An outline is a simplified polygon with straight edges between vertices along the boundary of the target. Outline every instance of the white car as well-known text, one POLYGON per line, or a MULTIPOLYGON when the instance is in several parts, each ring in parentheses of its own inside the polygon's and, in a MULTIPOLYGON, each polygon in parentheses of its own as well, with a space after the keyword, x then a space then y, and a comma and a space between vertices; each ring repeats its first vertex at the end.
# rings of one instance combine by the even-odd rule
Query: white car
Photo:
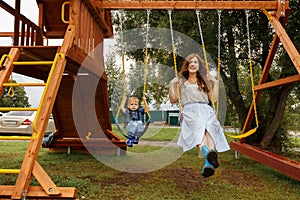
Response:
MULTIPOLYGON (((32 135, 33 130, 32 128, 35 117, 37 112, 35 111, 11 111, 6 113, 5 113, 1 116, 0 117, 0 135, 32 135)), ((52 133, 56 130, 54 121, 52 115, 50 115, 47 128, 46 127, 45 135, 52 133)))

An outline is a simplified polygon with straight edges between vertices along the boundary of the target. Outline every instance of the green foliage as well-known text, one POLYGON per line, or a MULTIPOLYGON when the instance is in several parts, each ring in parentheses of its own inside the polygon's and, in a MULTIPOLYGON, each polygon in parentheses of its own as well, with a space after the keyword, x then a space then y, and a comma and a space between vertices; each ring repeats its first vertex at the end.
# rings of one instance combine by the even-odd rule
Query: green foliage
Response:
POLYGON ((113 53, 109 55, 106 55, 106 64, 105 62, 106 69, 106 73, 108 77, 108 93, 110 105, 110 107, 117 108, 120 101, 121 101, 123 92, 122 89, 123 89, 122 84, 123 86, 123 79, 121 71, 121 67, 117 65, 116 60, 116 53, 113 53))
MULTIPOLYGON (((28 97, 26 94, 26 90, 25 92, 24 87, 20 86, 22 87, 12 87, 11 91, 10 88, 11 87, 5 87, 2 97, 0 99, 0 107, 30 107, 29 100, 28 102, 28 97)), ((16 83, 16 81, 12 80, 12 83, 16 83)))

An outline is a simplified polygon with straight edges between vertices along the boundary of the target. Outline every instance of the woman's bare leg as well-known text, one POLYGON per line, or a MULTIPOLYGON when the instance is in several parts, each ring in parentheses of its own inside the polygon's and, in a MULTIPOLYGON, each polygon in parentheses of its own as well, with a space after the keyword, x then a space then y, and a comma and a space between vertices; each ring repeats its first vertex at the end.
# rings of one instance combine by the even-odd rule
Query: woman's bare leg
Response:
POLYGON ((213 140, 210 135, 206 130, 201 144, 197 145, 197 146, 200 151, 202 151, 201 149, 203 145, 205 145, 210 149, 215 149, 214 141, 213 140))

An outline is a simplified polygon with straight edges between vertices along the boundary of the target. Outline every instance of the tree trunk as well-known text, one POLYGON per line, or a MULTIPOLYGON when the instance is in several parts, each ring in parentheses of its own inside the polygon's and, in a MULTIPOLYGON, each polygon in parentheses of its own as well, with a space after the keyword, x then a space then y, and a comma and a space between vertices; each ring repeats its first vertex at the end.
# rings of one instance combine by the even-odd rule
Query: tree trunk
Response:
POLYGON ((284 112, 287 99, 289 94, 293 87, 293 85, 289 85, 285 86, 282 86, 280 94, 280 96, 276 98, 279 99, 276 108, 275 113, 269 126, 267 127, 266 128, 265 133, 260 145, 262 148, 267 149, 270 145, 273 138, 276 132, 279 128, 282 120, 284 116, 284 112))
POLYGON ((236 53, 234 48, 235 46, 235 40, 233 35, 232 27, 228 26, 225 27, 227 34, 227 45, 229 49, 229 62, 227 62, 228 67, 229 71, 229 75, 228 77, 227 73, 221 70, 221 75, 223 80, 226 87, 227 94, 232 103, 236 109, 237 113, 239 117, 240 126, 241 128, 246 118, 247 113, 247 109, 245 106, 245 104, 239 89, 239 87, 237 75, 237 68, 238 64, 236 58, 236 53))

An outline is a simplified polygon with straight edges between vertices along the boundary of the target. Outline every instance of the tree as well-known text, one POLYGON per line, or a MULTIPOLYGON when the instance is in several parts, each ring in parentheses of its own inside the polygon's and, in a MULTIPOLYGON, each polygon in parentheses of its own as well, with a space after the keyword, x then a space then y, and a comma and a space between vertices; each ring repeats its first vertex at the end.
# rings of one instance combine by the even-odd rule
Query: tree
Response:
MULTIPOLYGON (((273 118, 269 117, 267 123, 268 121, 269 128, 265 131, 264 136, 261 142, 261 145, 264 149, 271 145, 278 152, 282 145, 282 138, 286 138, 287 131, 285 127, 280 124, 284 118, 285 110, 286 107, 295 111, 297 110, 297 104, 293 104, 287 105, 288 101, 288 98, 290 94, 297 98, 296 92, 299 88, 299 84, 295 83, 293 84, 286 85, 270 90, 270 102, 271 106, 269 112, 272 114, 273 118)), ((290 5, 292 10, 289 20, 286 26, 286 30, 297 49, 300 49, 300 45, 299 44, 300 40, 299 33, 300 25, 298 20, 300 16, 299 7, 300 9, 300 1, 290 1, 290 5)), ((277 65, 281 67, 280 73, 276 74, 273 73, 273 76, 280 78, 288 77, 297 73, 294 66, 291 61, 285 50, 280 46, 278 59, 276 61, 277 65)), ((286 113, 288 118, 291 113, 286 113)), ((299 94, 298 97, 299 100, 299 94)))
POLYGON ((106 69, 106 73, 108 77, 108 94, 109 98, 110 106, 113 110, 117 110, 118 107, 122 98, 123 92, 123 86, 122 88, 123 82, 121 68, 121 67, 117 65, 116 59, 117 52, 115 52, 108 55, 106 55, 106 59, 105 63, 106 69))
MULTIPOLYGON (((32 106, 29 103, 28 98, 26 95, 26 93, 23 86, 19 86, 21 87, 12 87, 13 90, 11 90, 10 89, 10 87, 5 87, 4 90, 2 97, 0 99, 0 107, 28 107, 32 106), (10 91, 9 93, 9 89, 10 91)), ((15 79, 10 82, 15 83, 16 83, 15 79)))
POLYGON ((135 64, 131 64, 129 70, 127 77, 128 77, 128 89, 131 95, 138 97, 140 100, 143 96, 144 88, 144 81, 146 81, 146 93, 145 93, 148 103, 154 100, 154 105, 157 110, 160 108, 161 104, 165 103, 167 99, 168 89, 168 80, 162 75, 166 73, 166 70, 170 70, 170 68, 167 69, 163 66, 158 64, 154 64, 150 62, 146 67, 144 72, 145 63, 137 61, 135 64), (146 76, 146 80, 144 79, 144 75, 146 76))

